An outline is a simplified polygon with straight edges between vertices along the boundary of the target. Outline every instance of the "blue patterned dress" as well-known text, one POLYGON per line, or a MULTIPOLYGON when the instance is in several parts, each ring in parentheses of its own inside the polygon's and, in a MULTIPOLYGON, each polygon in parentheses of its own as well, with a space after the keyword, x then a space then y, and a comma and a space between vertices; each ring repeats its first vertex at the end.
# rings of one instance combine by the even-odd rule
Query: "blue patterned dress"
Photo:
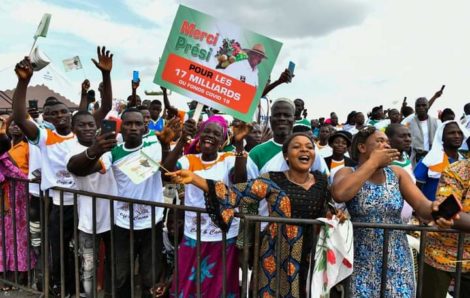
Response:
MULTIPOLYGON (((400 216, 404 201, 399 189, 399 179, 390 167, 384 168, 387 181, 383 184, 375 184, 367 181, 353 199, 346 204, 353 222, 385 223, 402 224, 400 216)), ((354 271, 351 277, 350 289, 351 297, 379 297, 380 293, 382 262, 383 240, 383 229, 354 229, 354 271)), ((386 297, 414 297, 415 289, 411 255, 406 236, 405 231, 391 231, 390 235, 386 292, 386 297)))

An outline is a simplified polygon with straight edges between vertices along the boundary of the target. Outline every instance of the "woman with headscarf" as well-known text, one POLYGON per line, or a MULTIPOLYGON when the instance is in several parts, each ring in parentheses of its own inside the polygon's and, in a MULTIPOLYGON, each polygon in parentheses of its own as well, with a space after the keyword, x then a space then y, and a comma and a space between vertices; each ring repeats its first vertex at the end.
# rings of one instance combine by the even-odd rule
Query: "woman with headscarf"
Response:
MULTIPOLYGON (((236 152, 220 152, 228 136, 228 126, 224 118, 220 116, 211 116, 199 126, 199 130, 186 152, 176 163, 171 164, 175 156, 169 156, 169 161, 164 164, 170 169, 179 169, 188 170, 206 178, 220 180, 229 185, 246 181, 246 154, 243 148, 243 139, 249 131, 248 126, 240 125, 235 130, 233 140, 236 148, 236 152)), ((238 259, 237 249, 235 244, 238 233, 238 222, 234 223, 230 229, 226 231, 226 265, 224 269, 222 258, 222 230, 216 226, 208 214, 201 214, 200 221, 200 294, 204 297, 221 297, 223 288, 222 277, 226 275, 226 292, 229 297, 239 296, 238 259)), ((196 212, 185 212, 184 236, 178 250, 178 259, 183 261, 178 262, 178 276, 174 276, 171 292, 173 294, 177 286, 178 297, 191 297, 197 295, 197 240, 198 221, 196 212)), ((185 185, 184 206, 206 208, 206 203, 203 191, 192 185, 185 185)), ((173 152, 169 155, 174 155, 178 152, 173 152)), ((182 148, 178 144, 176 148, 182 148)), ((186 133, 184 129, 184 138, 186 133)))
MULTIPOLYGON (((246 183, 239 183, 228 189, 222 180, 215 181, 213 177, 203 177, 190 171, 179 171, 169 174, 178 183, 190 184, 204 192, 206 197, 208 210, 216 224, 223 230, 230 230, 234 225, 238 225, 238 221, 233 217, 235 208, 239 207, 244 214, 257 214, 259 201, 266 200, 269 206, 270 217, 299 218, 311 219, 325 216, 328 208, 329 195, 327 177, 318 171, 311 172, 311 167, 315 159, 315 147, 312 137, 305 133, 293 133, 283 144, 282 151, 289 168, 282 172, 269 172, 246 183)), ((307 297, 308 276, 312 269, 312 258, 311 253, 314 236, 314 230, 312 225, 279 225, 271 222, 261 234, 261 245, 258 263, 258 283, 256 287, 256 297, 274 297, 276 293, 276 286, 279 281, 280 289, 279 297, 307 297), (280 263, 275 262, 278 251, 280 256, 280 263), (276 273, 279 266, 280 278, 276 273), (280 228, 282 233, 277 234, 280 228)), ((240 230, 238 245, 251 245, 245 242, 244 235, 240 230)), ((253 233, 254 229, 250 229, 248 233, 253 233)))
POLYGON ((437 186, 442 172, 448 165, 466 158, 458 152, 462 144, 469 136, 467 129, 462 126, 458 121, 451 120, 444 122, 438 126, 432 145, 431 149, 419 163, 415 166, 414 173, 418 185, 429 200, 434 201, 436 196, 437 186))
MULTIPOLYGON (((336 173, 331 190, 333 198, 340 203, 346 203, 352 222, 359 222, 398 224, 402 223, 401 214, 404 199, 410 204, 419 216, 428 220, 432 220, 431 211, 438 211, 438 203, 432 203, 426 199, 413 182, 409 175, 402 168, 395 166, 389 166, 391 162, 399 157, 399 151, 390 148, 387 136, 381 131, 372 126, 368 126, 357 133, 352 142, 352 158, 358 161, 358 167, 345 167, 336 173)), ((379 297, 381 289, 382 259, 384 233, 383 229, 354 229, 354 270, 351 278, 350 290, 351 297, 379 297)), ((411 254, 409 249, 405 231, 394 230, 389 233, 387 278, 385 288, 385 297, 414 297, 415 291, 411 254)), ((442 219, 437 220, 438 225, 444 227, 450 227, 453 222, 442 219)))

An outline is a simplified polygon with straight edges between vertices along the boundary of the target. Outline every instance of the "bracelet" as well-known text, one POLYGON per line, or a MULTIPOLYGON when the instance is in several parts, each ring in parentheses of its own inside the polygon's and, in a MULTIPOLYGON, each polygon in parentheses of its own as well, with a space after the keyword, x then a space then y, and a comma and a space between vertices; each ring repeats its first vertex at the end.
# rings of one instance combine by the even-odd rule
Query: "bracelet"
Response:
POLYGON ((85 155, 87 159, 92 160, 96 160, 97 158, 97 156, 93 157, 91 157, 89 156, 87 151, 89 150, 87 148, 85 151, 85 155))
POLYGON ((235 158, 236 157, 246 157, 248 156, 248 152, 244 150, 240 152, 234 151, 235 158))

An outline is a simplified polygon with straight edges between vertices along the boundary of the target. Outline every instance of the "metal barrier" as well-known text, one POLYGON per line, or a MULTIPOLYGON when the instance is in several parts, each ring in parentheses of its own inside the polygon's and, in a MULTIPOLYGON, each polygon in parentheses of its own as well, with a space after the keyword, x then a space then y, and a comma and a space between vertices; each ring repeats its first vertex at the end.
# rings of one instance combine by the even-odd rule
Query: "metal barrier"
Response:
MULTIPOLYGON (((110 254, 111 274, 111 290, 109 294, 113 297, 119 297, 116 287, 116 260, 117 256, 115 250, 115 225, 114 202, 124 202, 129 204, 130 220, 129 242, 130 272, 133 273, 135 268, 134 243, 135 233, 133 223, 135 204, 152 206, 152 236, 151 240, 152 252, 152 284, 156 285, 157 281, 155 269, 158 265, 155 258, 156 238, 156 229, 155 216, 156 208, 165 208, 173 211, 173 222, 177 224, 179 213, 188 211, 197 213, 197 239, 196 243, 197 257, 196 278, 197 296, 201 298, 201 214, 208 212, 204 209, 171 204, 131 199, 63 188, 53 188, 60 193, 59 219, 60 249, 60 270, 61 298, 66 296, 65 288, 66 278, 72 272, 65 272, 65 251, 68 245, 64 240, 64 193, 73 193, 73 249, 75 284, 75 294, 78 298, 80 294, 80 263, 77 202, 79 195, 90 197, 93 203, 92 207, 93 229, 93 256, 97 257, 96 236, 96 200, 104 199, 109 201, 110 211, 110 254)), ((50 218, 49 210, 50 206, 49 191, 41 192, 40 198, 41 248, 40 261, 42 269, 42 292, 33 286, 31 259, 31 234, 28 228, 26 233, 27 249, 27 278, 26 285, 20 283, 19 279, 18 262, 17 238, 25 235, 17 235, 17 202, 23 198, 16 198, 16 190, 22 183, 29 197, 28 184, 29 180, 14 179, 10 181, 9 196, 11 203, 11 208, 7 210, 3 199, 0 205, 3 267, 7 267, 7 248, 13 244, 14 260, 13 280, 7 276, 7 269, 0 277, 0 282, 31 293, 43 295, 49 298, 51 282, 49 224, 50 218), (6 239, 6 219, 11 216, 13 239, 6 239)), ((380 297, 385 297, 386 293, 389 235, 392 230, 420 231, 419 266, 417 284, 417 297, 422 297, 424 253, 426 232, 442 232, 459 233, 457 260, 462 260, 464 245, 464 234, 454 230, 439 230, 433 227, 391 224, 378 224, 355 222, 353 228, 374 229, 382 229, 384 233, 380 297)), ((236 214, 244 220, 244 244, 248 241, 248 228, 254 224, 255 239, 253 247, 254 260, 259 260, 260 226, 262 222, 275 222, 281 227, 285 225, 323 225, 319 220, 307 219, 280 218, 236 214)), ((241 285, 241 297, 247 297, 249 293, 249 272, 248 267, 249 249, 248 245, 244 245, 242 251, 243 255, 241 285)), ((223 231, 222 236, 223 241, 222 258, 224 276, 223 281, 223 297, 227 297, 226 288, 226 243, 227 235, 223 231)), ((462 262, 456 262, 456 281, 454 291, 455 297, 459 297, 462 271, 462 262)), ((175 250, 173 279, 175 291, 172 295, 178 298, 178 261, 178 255, 175 250)), ((97 280, 97 263, 94 259, 92 287, 93 291, 93 297, 98 297, 97 280)), ((130 274, 131 297, 135 296, 136 284, 134 274, 130 274)), ((254 284, 257 284, 258 262, 253 262, 253 272, 254 284)), ((30 200, 26 198, 26 223, 30 222, 29 214, 30 200)), ((173 238, 178 242, 180 232, 177 227, 173 238)), ((280 262, 280 249, 276 249, 276 261, 280 262)), ((279 297, 280 283, 278 277, 276 297, 279 297)), ((257 297, 256 288, 252 288, 252 297, 257 297)), ((5 196, 0 187, 0 198, 5 196)), ((281 266, 276 266, 277 277, 281 266)), ((276 230, 280 236, 281 228, 276 230)))

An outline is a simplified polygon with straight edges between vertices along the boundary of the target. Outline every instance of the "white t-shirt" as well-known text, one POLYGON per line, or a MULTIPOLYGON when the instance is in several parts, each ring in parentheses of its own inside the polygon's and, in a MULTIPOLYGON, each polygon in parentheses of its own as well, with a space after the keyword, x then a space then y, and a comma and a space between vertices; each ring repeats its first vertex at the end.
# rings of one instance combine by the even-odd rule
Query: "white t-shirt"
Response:
MULTIPOLYGON (((125 147, 125 143, 120 144, 102 156, 101 160, 106 170, 112 168, 117 185, 118 192, 118 196, 139 200, 143 200, 157 202, 163 202, 163 190, 162 185, 161 172, 158 171, 150 177, 139 184, 135 184, 119 167, 124 162, 131 159, 137 155, 141 155, 142 149, 154 162, 161 162, 162 150, 160 143, 144 139, 142 144, 138 148, 128 149, 125 147)), ((139 230, 151 228, 151 206, 134 204, 134 212, 133 221, 135 230, 139 230)), ((124 202, 115 202, 114 206, 115 212, 115 224, 120 227, 130 229, 130 213, 129 204, 124 202)), ((155 208, 155 224, 163 219, 163 208, 155 208)))
MULTIPOLYGON (((108 195, 117 195, 117 188, 116 181, 111 168, 105 173, 96 173, 83 177, 73 175, 75 182, 75 188, 79 190, 91 192, 108 195)), ((78 229, 86 233, 93 233, 93 214, 92 209, 93 203, 92 198, 88 196, 78 195, 77 200, 77 206, 79 219, 78 224, 78 229)), ((111 226, 110 219, 110 205, 109 200, 96 198, 96 211, 95 215, 96 221, 96 233, 102 233, 110 230, 111 226)), ((88 148, 80 144, 76 138, 64 142, 63 144, 69 148, 69 154, 66 159, 67 165, 72 156, 82 153, 88 148)))
POLYGON ((426 120, 422 121, 420 121, 420 125, 423 133, 423 149, 427 151, 431 150, 430 149, 429 137, 429 133, 428 124, 427 126, 428 121, 426 120))
MULTIPOLYGON (((63 145, 65 141, 75 138, 75 134, 71 133, 67 136, 63 136, 52 130, 43 128, 39 128, 38 140, 30 141, 31 144, 35 145, 39 148, 41 155, 41 189, 44 191, 52 187, 75 188, 74 180, 71 174, 67 170, 65 157, 68 155, 68 147, 63 145)), ((63 201, 64 205, 73 205, 73 194, 64 192, 63 201)), ((50 194, 52 196, 54 205, 60 205, 60 192, 56 191, 51 191, 50 194)))
POLYGON ((324 146, 319 145, 319 143, 317 143, 316 146, 318 147, 320 156, 323 158, 325 158, 331 156, 333 153, 332 149, 328 144, 324 146))
POLYGON ((257 82, 259 81, 258 74, 258 68, 253 69, 247 59, 230 64, 225 70, 219 70, 232 77, 236 79, 256 87, 260 84, 257 82))
MULTIPOLYGON (((230 186, 231 184, 229 177, 230 171, 235 165, 235 158, 232 152, 219 153, 216 161, 206 162, 201 160, 201 154, 192 154, 181 157, 178 162, 178 167, 182 169, 190 170, 201 177, 217 181, 223 181, 225 185, 230 186)), ((210 217, 207 213, 201 213, 201 241, 222 241, 222 232, 212 221, 210 217)), ((185 206, 197 207, 202 208, 206 208, 204 193, 202 190, 193 185, 189 184, 185 186, 185 198, 184 202, 185 206)), ((193 239, 197 239, 197 214, 194 212, 185 212, 185 219, 184 234, 193 239)), ((238 236, 239 224, 239 218, 234 218, 227 234, 228 239, 238 236)))
MULTIPOLYGON (((41 170, 41 152, 38 146, 30 145, 29 148, 29 166, 28 179, 33 179, 37 178, 32 174, 35 170, 41 170)), ((34 196, 39 197, 40 194, 39 185, 38 183, 29 183, 29 193, 34 196)))

